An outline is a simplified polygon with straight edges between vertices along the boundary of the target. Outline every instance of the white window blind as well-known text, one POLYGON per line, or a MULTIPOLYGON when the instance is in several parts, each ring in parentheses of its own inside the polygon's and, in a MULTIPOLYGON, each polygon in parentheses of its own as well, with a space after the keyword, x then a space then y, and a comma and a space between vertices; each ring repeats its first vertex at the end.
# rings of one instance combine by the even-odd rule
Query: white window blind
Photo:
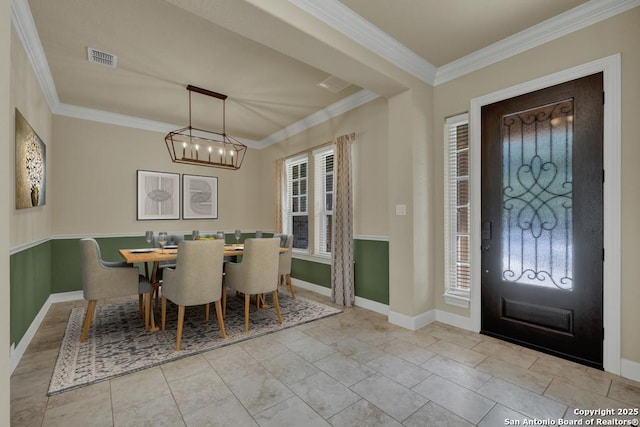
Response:
POLYGON ((470 268, 470 212, 469 203, 470 199, 469 176, 469 151, 468 114, 464 114, 447 119, 445 126, 445 142, 447 146, 445 162, 445 223, 446 275, 447 273, 445 296, 461 297, 468 299, 471 285, 470 268))
POLYGON ((319 255, 330 256, 331 252, 332 236, 332 224, 334 184, 334 154, 332 148, 325 148, 314 152, 314 172, 315 221, 315 253, 319 255))
POLYGON ((283 221, 285 232, 294 236, 293 249, 307 251, 309 241, 308 206, 308 158, 306 156, 289 159, 285 162, 286 168, 286 205, 283 213, 285 217, 283 221))

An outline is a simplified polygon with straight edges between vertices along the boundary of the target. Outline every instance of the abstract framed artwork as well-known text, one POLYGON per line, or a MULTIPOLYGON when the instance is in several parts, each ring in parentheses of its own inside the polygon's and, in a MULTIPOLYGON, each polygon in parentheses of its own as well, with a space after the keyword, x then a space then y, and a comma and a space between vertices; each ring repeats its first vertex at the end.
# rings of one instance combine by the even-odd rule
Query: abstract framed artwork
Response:
POLYGON ((17 108, 15 111, 15 141, 16 209, 35 207, 45 205, 46 201, 46 146, 40 138, 35 132, 17 108))
POLYGON ((183 174, 182 181, 183 207, 182 211, 183 219, 218 219, 218 189, 217 185, 218 181, 217 177, 193 175, 183 174))
POLYGON ((137 220, 159 220, 180 219, 180 184, 180 176, 176 173, 169 173, 139 170, 137 172, 137 220))

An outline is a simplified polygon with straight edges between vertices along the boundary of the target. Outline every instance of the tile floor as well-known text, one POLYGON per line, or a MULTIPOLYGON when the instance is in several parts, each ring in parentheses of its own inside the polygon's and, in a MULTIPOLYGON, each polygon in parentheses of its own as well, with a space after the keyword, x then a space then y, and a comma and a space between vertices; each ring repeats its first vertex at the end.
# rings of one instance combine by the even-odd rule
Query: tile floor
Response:
MULTIPOLYGON (((11 378, 11 426, 306 426, 503 426, 506 420, 537 420, 580 419, 573 409, 640 408, 640 383, 605 373, 487 337, 435 322, 415 332, 389 324, 384 316, 359 308, 348 309, 342 314, 48 398, 46 392, 70 309, 85 302, 77 301, 53 305, 11 378)), ((328 303, 327 298, 300 289, 299 295, 328 303)))

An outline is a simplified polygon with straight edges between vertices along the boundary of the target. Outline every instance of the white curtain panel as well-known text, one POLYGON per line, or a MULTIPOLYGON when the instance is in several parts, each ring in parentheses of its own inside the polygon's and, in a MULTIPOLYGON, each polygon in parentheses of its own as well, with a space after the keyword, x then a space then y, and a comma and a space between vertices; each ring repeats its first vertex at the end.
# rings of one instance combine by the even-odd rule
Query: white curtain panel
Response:
POLYGON ((355 301, 354 284, 353 250, 353 205, 351 144, 355 138, 355 134, 339 136, 334 142, 334 201, 332 223, 332 267, 331 271, 332 279, 332 302, 348 307, 352 307, 355 301))
POLYGON ((283 233, 283 201, 284 183, 285 179, 284 174, 284 158, 275 159, 274 191, 275 216, 274 233, 283 233))

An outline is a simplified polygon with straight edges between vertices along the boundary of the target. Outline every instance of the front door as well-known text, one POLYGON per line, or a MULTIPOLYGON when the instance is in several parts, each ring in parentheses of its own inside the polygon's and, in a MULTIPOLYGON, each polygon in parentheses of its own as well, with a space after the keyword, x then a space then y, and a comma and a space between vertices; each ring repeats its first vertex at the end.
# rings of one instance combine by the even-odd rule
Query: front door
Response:
POLYGON ((603 74, 600 73, 482 107, 482 208, 481 240, 482 258, 482 320, 481 329, 483 333, 553 354, 601 369, 603 360, 603 155, 603 74))

